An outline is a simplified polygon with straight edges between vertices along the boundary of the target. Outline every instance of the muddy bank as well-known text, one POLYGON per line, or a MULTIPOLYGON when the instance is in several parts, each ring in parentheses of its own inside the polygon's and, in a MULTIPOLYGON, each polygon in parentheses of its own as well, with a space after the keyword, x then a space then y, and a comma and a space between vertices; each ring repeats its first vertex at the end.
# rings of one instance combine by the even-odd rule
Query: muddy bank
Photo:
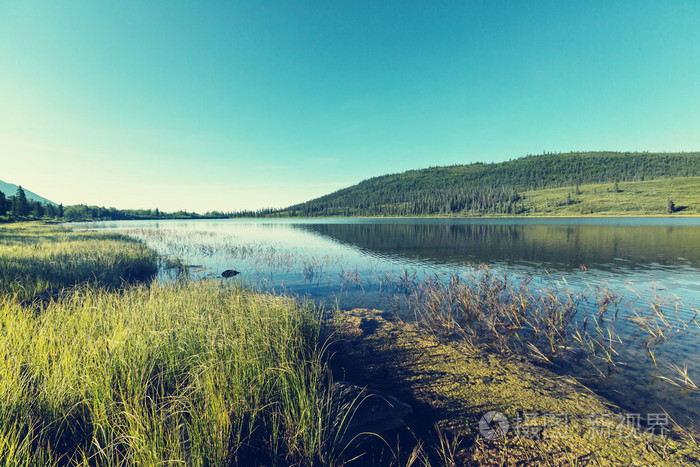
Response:
POLYGON ((413 413, 406 421, 407 428, 383 437, 404 466, 410 457, 430 459, 433 463, 451 461, 458 465, 507 465, 511 464, 572 465, 691 465, 700 463, 700 447, 671 430, 673 424, 661 414, 628 414, 569 377, 562 377, 518 357, 505 358, 464 345, 442 342, 422 332, 412 324, 394 321, 390 315, 375 310, 357 309, 338 314, 330 323, 336 343, 332 362, 336 379, 342 379, 393 395, 413 407, 413 413), (487 414, 494 411, 502 415, 487 414))

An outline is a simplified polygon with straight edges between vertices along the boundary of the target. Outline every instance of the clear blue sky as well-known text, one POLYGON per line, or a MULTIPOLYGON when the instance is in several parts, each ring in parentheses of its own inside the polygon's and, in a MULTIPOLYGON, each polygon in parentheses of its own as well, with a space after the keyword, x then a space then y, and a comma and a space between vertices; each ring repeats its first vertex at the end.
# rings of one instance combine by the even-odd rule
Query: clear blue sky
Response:
POLYGON ((528 154, 576 150, 700 151, 700 3, 696 1, 464 1, 458 2, 360 1, 198 2, 170 1, 0 1, 0 179, 22 185, 56 202, 202 211, 285 206, 333 191, 372 176, 435 165, 506 160, 528 154))

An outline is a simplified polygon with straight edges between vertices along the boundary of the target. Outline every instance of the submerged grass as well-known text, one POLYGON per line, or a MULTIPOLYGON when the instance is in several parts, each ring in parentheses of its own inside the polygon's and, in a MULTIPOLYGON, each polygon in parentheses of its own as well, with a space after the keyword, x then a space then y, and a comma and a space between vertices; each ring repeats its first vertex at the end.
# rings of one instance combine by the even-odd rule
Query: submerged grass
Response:
POLYGON ((574 293, 566 287, 553 283, 547 288, 536 288, 526 279, 516 283, 505 274, 497 275, 486 266, 465 279, 453 274, 447 282, 430 276, 421 281, 407 275, 394 287, 403 295, 396 299, 399 305, 405 303, 417 322, 432 333, 444 336, 456 337, 470 344, 484 345, 502 355, 528 354, 533 359, 549 363, 584 359, 599 373, 605 377, 618 362, 617 347, 622 344, 615 327, 619 311, 619 297, 607 289, 602 288, 574 293))
POLYGON ((681 316, 679 300, 669 303, 655 295, 646 303, 624 304, 620 294, 604 286, 589 287, 575 292, 564 282, 551 281, 545 287, 533 285, 528 277, 516 282, 505 273, 497 274, 485 265, 466 276, 450 275, 447 280, 443 277, 431 276, 421 279, 407 271, 397 277, 386 276, 383 287, 397 315, 420 324, 423 330, 438 337, 456 340, 505 356, 526 355, 532 360, 550 365, 573 374, 586 383, 597 383, 608 379, 611 375, 629 364, 629 349, 644 349, 655 371, 649 374, 649 381, 653 382, 655 378, 682 392, 698 392, 698 386, 691 377, 688 366, 664 362, 661 376, 655 351, 670 341, 697 336, 700 330, 699 313, 695 307, 681 316))

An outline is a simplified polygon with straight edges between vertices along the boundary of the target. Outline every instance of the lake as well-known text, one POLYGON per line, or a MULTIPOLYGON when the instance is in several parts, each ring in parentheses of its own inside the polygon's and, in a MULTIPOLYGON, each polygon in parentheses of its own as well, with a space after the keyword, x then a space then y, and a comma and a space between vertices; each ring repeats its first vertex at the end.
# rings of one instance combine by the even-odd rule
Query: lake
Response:
MULTIPOLYGON (((475 278, 487 271, 494 275, 506 275, 514 284, 526 282, 539 290, 569 290, 594 295, 610 289, 619 299, 619 334, 623 343, 617 347, 619 364, 608 378, 593 379, 578 365, 556 367, 558 371, 573 373, 631 413, 660 413, 663 406, 678 422, 700 422, 700 398, 697 391, 684 391, 658 377, 678 379, 678 371, 669 368, 670 363, 687 370, 690 379, 700 382, 700 329, 694 321, 700 302, 700 218, 543 218, 537 219, 269 219, 133 221, 93 223, 71 226, 121 231, 142 240, 161 254, 184 260, 194 278, 215 278, 228 268, 242 272, 234 279, 263 290, 289 293, 316 301, 327 309, 365 307, 399 312, 410 304, 401 288, 407 283, 419 284, 427 279, 445 283, 455 276, 475 278), (661 342, 653 348, 659 371, 642 342, 649 337, 630 317, 649 315, 649 310, 655 310, 655 326, 662 334, 661 342)), ((175 279, 175 271, 162 269, 160 280, 175 279)))

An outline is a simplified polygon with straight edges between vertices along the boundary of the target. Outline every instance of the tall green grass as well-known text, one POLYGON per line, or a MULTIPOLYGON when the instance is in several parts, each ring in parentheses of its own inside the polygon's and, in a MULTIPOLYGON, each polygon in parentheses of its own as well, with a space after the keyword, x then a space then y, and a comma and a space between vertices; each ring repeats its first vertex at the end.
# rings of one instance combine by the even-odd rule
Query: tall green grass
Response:
POLYGON ((69 465, 326 465, 341 462, 344 415, 333 405, 329 371, 324 358, 324 343, 320 340, 321 316, 313 306, 282 297, 255 293, 237 285, 211 281, 181 281, 164 285, 146 280, 156 273, 158 256, 139 242, 120 235, 67 231, 61 228, 25 223, 0 227, 0 465, 24 466, 69 465), (52 288, 49 301, 41 297, 52 288))
POLYGON ((340 454, 334 450, 341 433, 334 429, 328 383, 329 373, 322 358, 319 314, 310 306, 297 305, 294 300, 258 294, 212 282, 193 282, 174 285, 132 286, 119 293, 86 286, 49 305, 38 315, 5 296, 0 302, 0 463, 7 465, 172 465, 329 464, 340 454))
POLYGON ((133 282, 150 278, 157 272, 157 255, 142 243, 121 235, 92 232, 72 232, 57 226, 48 226, 35 223, 18 223, 0 226, 0 292, 15 295, 20 301, 30 299, 50 289, 59 289, 86 283, 91 283, 110 288, 119 288, 126 282, 133 282))

